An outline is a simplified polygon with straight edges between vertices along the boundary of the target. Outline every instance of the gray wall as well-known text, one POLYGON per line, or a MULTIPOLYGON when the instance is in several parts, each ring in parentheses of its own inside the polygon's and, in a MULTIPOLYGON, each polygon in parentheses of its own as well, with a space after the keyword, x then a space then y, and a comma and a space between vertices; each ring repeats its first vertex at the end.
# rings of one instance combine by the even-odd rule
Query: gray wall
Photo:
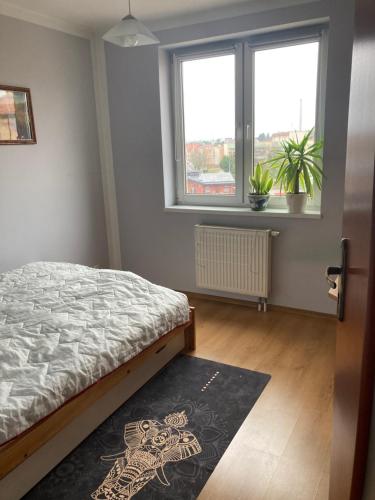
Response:
POLYGON ((0 271, 7 270, 31 261, 40 260, 68 261, 86 264, 107 264, 107 250, 102 191, 97 140, 95 106, 89 41, 7 17, 0 16, 0 83, 31 88, 38 144, 23 146, 0 146, 0 271))
POLYGON ((164 45, 182 43, 289 24, 330 17, 329 46, 325 126, 325 169, 327 177, 322 195, 323 219, 317 220, 212 215, 164 213, 163 175, 158 48, 153 46, 126 50, 107 44, 106 49, 112 135, 123 258, 125 267, 155 282, 180 290, 196 291, 194 273, 194 249, 193 226, 198 223, 273 229, 281 232, 279 239, 275 241, 273 260, 273 288, 271 302, 286 306, 333 313, 335 305, 327 296, 327 285, 324 278, 325 266, 337 262, 341 230, 348 102, 352 35, 352 0, 329 0, 235 18, 162 31, 157 34, 164 45))

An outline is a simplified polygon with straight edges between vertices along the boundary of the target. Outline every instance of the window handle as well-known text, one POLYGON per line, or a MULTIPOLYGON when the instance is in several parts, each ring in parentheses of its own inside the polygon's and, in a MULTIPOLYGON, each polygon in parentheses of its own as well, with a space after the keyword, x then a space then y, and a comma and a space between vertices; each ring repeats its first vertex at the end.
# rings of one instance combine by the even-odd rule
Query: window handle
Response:
POLYGON ((174 144, 174 148, 175 162, 178 163, 182 160, 181 159, 177 157, 179 156, 178 151, 177 141, 175 137, 174 144))
POLYGON ((246 140, 250 140, 251 132, 251 124, 248 123, 246 126, 246 140))

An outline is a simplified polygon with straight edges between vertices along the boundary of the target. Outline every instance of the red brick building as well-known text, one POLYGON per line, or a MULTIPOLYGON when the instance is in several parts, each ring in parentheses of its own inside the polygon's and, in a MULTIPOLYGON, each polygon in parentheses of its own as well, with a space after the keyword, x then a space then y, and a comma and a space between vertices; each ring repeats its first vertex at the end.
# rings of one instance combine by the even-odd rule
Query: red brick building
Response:
POLYGON ((235 195, 235 182, 231 173, 219 171, 221 172, 204 173, 194 172, 189 173, 187 177, 187 194, 200 194, 213 195, 217 194, 222 195, 235 195))

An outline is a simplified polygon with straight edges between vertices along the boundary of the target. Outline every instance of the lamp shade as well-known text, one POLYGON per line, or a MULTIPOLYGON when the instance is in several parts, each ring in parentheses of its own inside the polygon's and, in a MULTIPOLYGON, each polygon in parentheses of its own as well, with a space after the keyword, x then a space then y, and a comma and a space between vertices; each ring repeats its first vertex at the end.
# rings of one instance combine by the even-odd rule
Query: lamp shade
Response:
POLYGON ((122 47, 131 47, 156 44, 160 43, 158 39, 145 25, 129 14, 125 17, 116 25, 107 32, 103 37, 104 40, 122 47))

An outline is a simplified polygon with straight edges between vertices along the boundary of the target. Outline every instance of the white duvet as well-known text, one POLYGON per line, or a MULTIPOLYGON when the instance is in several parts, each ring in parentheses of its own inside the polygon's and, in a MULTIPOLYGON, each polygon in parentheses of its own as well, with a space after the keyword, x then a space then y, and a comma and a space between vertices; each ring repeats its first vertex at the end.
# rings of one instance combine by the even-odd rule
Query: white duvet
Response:
POLYGON ((27 265, 19 269, 0 274, 0 445, 18 435, 58 408, 71 398, 142 351, 161 336, 189 319, 189 308, 186 296, 168 289, 155 285, 130 272, 94 269, 72 264, 39 262, 27 265))

